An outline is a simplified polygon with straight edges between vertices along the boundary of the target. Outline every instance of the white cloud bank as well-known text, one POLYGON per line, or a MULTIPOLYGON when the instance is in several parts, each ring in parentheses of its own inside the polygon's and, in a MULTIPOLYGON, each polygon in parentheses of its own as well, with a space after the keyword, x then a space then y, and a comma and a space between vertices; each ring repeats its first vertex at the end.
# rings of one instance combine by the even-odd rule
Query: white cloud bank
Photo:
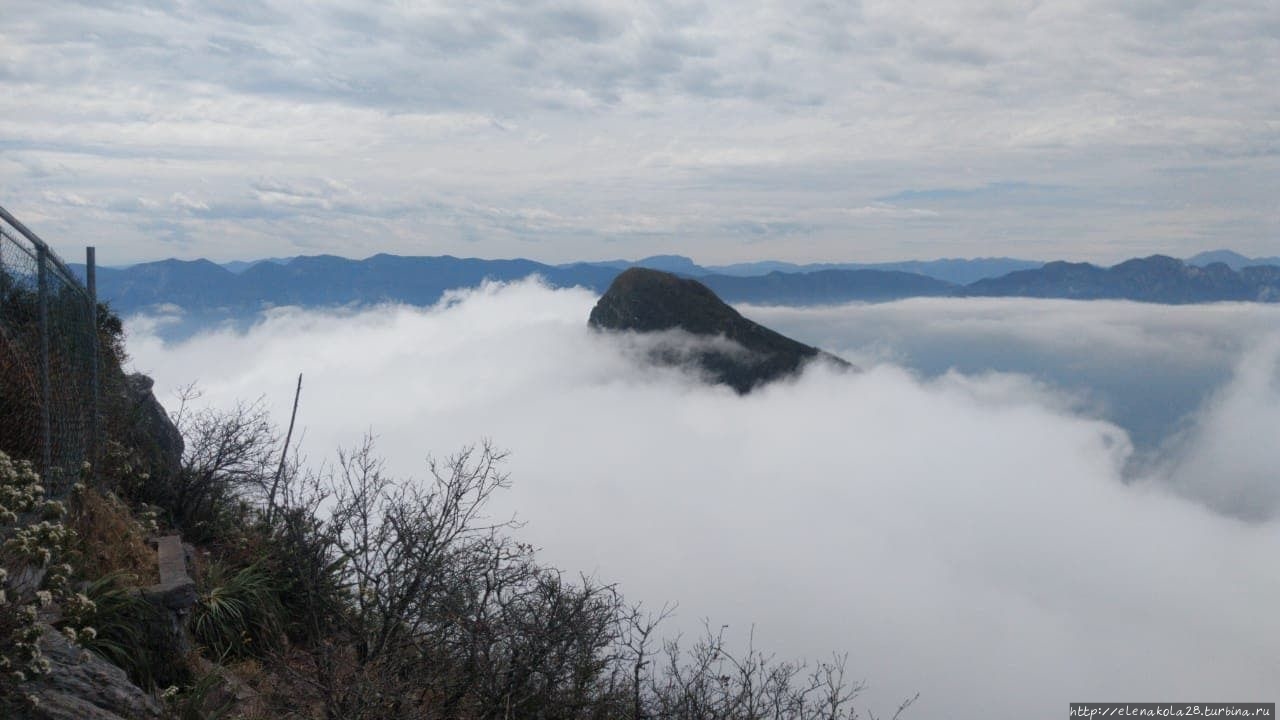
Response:
MULTIPOLYGON (((136 323, 129 343, 137 368, 155 375, 161 392, 197 379, 212 404, 265 395, 284 418, 295 374, 305 373, 300 419, 311 458, 320 460, 372 427, 394 471, 422 475, 422 460, 487 436, 512 451, 513 488, 501 502, 529 523, 522 532, 561 568, 595 571, 637 600, 681 603, 677 626, 691 629, 704 617, 744 631, 754 623, 757 644, 791 657, 848 651, 853 672, 870 683, 869 706, 882 710, 919 691, 912 718, 1020 718, 1064 716, 1069 701, 1275 700, 1280 642, 1280 522, 1275 518, 1278 454, 1268 436, 1276 426, 1275 354, 1256 354, 1201 418, 1169 481, 1124 482, 1129 440, 1116 425, 1076 414, 1068 398, 1021 376, 943 374, 926 380, 888 363, 851 375, 820 367, 746 397, 635 363, 627 343, 586 330, 591 294, 525 283, 481 289, 433 310, 393 307, 352 314, 282 311, 246 334, 216 333, 167 347, 136 323), (1253 493, 1272 510, 1251 523, 1225 514, 1211 496, 1185 491, 1239 470, 1256 480, 1235 489, 1236 500, 1253 493)), ((1006 312, 1029 310, 1030 304, 1006 304, 1006 312)))

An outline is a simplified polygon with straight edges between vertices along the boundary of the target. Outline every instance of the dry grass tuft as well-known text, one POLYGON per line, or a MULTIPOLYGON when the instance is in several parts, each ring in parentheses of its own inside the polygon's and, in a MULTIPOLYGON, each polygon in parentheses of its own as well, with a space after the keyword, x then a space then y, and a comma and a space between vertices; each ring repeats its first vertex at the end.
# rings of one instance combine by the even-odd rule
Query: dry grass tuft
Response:
POLYGON ((137 578, 139 584, 144 586, 159 583, 156 551, 146 542, 150 532, 134 515, 128 506, 112 493, 103 494, 89 487, 76 492, 69 522, 77 534, 76 549, 79 553, 81 568, 87 578, 98 578, 113 573, 128 573, 137 578))

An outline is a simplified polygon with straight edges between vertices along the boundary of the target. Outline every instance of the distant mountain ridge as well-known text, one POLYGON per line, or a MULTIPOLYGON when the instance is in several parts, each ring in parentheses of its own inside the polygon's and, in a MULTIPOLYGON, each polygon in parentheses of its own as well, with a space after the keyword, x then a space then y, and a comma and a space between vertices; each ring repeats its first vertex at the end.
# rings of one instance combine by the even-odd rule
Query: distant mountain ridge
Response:
POLYGON ((1015 271, 1041 267, 1044 262, 1002 257, 969 259, 951 258, 923 261, 918 260, 880 263, 816 263, 800 265, 780 262, 748 263, 711 267, 712 274, 736 275, 740 276, 763 274, 760 270, 767 268, 769 272, 808 273, 832 270, 861 270, 892 271, 918 274, 951 283, 963 285, 987 277, 995 277, 1015 271))
MULTIPOLYGON (((236 317, 278 305, 331 306, 392 302, 427 305, 437 302, 447 290, 478 286, 486 280, 513 281, 537 274, 553 287, 582 287, 602 293, 623 269, 611 263, 582 263, 554 266, 524 259, 488 260, 447 256, 406 257, 381 254, 360 261, 326 255, 296 257, 286 263, 258 262, 237 272, 206 260, 166 260, 119 269, 99 268, 98 293, 126 314, 157 306, 176 305, 188 311, 236 317)), ((810 273, 774 273, 751 277, 705 274, 695 276, 728 302, 809 305, 947 295, 955 285, 914 273, 866 270, 826 270, 810 273)), ((664 258, 666 266, 684 266, 678 258, 664 258)))
POLYGON ((1280 302, 1280 266, 1247 266, 1238 271, 1221 262, 1201 267, 1167 256, 1156 255, 1145 258, 1129 260, 1107 268, 1084 263, 1052 262, 1039 269, 1015 272, 1001 277, 981 280, 957 290, 956 295, 1085 299, 1121 299, 1164 304, 1182 304, 1223 301, 1280 302))
POLYGON ((257 260, 247 261, 232 261, 219 264, 234 273, 240 273, 258 264, 268 262, 278 264, 286 264, 294 259, 295 256, 280 258, 265 258, 257 260))
MULTIPOLYGON (((359 261, 333 256, 302 256, 284 262, 262 261, 236 272, 207 260, 167 260, 120 269, 98 268, 98 294, 125 315, 161 306, 180 306, 194 324, 255 317, 262 310, 278 306, 324 307, 397 302, 423 306, 434 304, 449 290, 478 286, 486 281, 514 281, 538 274, 552 287, 583 287, 601 294, 624 269, 613 263, 582 263, 554 266, 525 259, 491 260, 447 256, 407 257, 380 254, 359 261)), ((1280 302, 1280 265, 1245 266, 1237 270, 1222 262, 1202 266, 1158 255, 1126 261, 1111 267, 1058 261, 964 284, 954 283, 917 273, 882 269, 831 269, 792 273, 773 271, 763 275, 697 274, 677 271, 679 275, 696 278, 727 302, 803 306, 861 301, 876 302, 914 297, 979 296, 1130 300, 1173 304, 1221 301, 1280 302)), ((679 256, 662 256, 629 264, 688 268, 693 262, 679 256)))
POLYGON ((1009 258, 981 258, 967 259, 951 258, 926 261, 919 260, 877 263, 819 263, 799 264, 772 260, 724 265, 701 266, 688 257, 677 255, 657 255, 634 261, 621 260, 590 262, 584 264, 624 269, 631 267, 643 267, 693 277, 714 276, 757 277, 776 273, 801 274, 837 270, 865 270, 892 271, 917 274, 954 284, 966 284, 982 278, 999 276, 1012 271, 1039 268, 1044 262, 1009 258))
MULTIPOLYGON (((966 285, 981 279, 998 277, 1015 271, 1041 268, 1046 262, 1004 257, 951 258, 870 263, 835 262, 801 263, 771 260, 715 265, 700 265, 687 256, 669 254, 651 256, 636 260, 581 261, 554 265, 560 269, 583 265, 621 269, 643 267, 694 277, 709 275, 722 275, 740 277, 762 276, 777 272, 788 274, 809 273, 828 270, 882 270, 914 273, 960 285, 966 285)), ((1235 270, 1254 265, 1280 265, 1280 256, 1251 258, 1228 248, 1198 253, 1184 260, 1188 264, 1203 267, 1220 261, 1235 270)), ((258 264, 267 263, 285 265, 300 256, 287 256, 244 261, 238 260, 218 264, 237 275, 258 264)), ((136 266, 118 266, 113 269, 126 269, 136 266)))
POLYGON ((1235 270, 1239 270, 1245 267, 1253 266, 1272 265, 1280 266, 1280 256, 1250 258, 1234 251, 1225 249, 1199 253, 1185 260, 1189 264, 1204 267, 1216 263, 1222 263, 1235 270))

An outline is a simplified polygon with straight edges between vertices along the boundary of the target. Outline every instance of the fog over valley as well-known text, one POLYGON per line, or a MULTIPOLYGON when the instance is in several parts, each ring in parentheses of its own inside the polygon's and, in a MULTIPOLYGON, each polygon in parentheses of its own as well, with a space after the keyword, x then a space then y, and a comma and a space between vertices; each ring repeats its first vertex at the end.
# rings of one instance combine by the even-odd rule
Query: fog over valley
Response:
POLYGON ((172 409, 178 388, 197 381, 203 404, 223 407, 262 396, 277 421, 287 421, 297 374, 304 376, 299 415, 302 452, 317 466, 372 431, 392 473, 422 478, 427 455, 443 456, 486 437, 508 450, 513 487, 495 500, 494 517, 516 512, 544 561, 618 584, 630 600, 679 606, 666 632, 696 634, 705 620, 782 657, 817 658, 848 652, 851 675, 868 683, 865 706, 884 714, 919 691, 911 718, 1043 717, 1072 701, 1145 698, 1266 699, 1276 686, 1280 576, 1271 570, 1280 551, 1280 449, 1270 438, 1280 421, 1280 306, 1230 303, 1173 307, 1122 302, 935 298, 817 308, 739 307, 747 317, 854 362, 861 373, 814 362, 799 376, 741 396, 682 371, 644 362, 649 344, 693 341, 594 332, 585 323, 597 295, 528 280, 451 293, 435 307, 383 306, 359 310, 276 309, 246 331, 215 328, 178 343, 161 340, 167 316, 136 316, 127 321, 133 366, 157 379, 156 394, 172 409))
POLYGON ((1279 0, 916 0, 494 0, 0 1, 0 257, 0 718, 103 720, 1047 720, 1071 716, 1272 717, 1280 697, 1280 8, 1279 0))

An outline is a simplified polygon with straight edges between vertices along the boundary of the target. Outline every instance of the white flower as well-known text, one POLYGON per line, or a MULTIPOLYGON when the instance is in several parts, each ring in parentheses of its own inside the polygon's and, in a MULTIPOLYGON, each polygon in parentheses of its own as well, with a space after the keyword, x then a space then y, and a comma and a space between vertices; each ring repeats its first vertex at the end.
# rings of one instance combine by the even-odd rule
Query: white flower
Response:
POLYGON ((46 590, 36 592, 36 597, 40 606, 41 607, 47 607, 52 604, 53 598, 52 593, 46 590))
POLYGON ((82 593, 76 593, 73 597, 69 599, 69 603, 72 604, 77 611, 83 613, 89 613, 96 610, 96 604, 82 593))

